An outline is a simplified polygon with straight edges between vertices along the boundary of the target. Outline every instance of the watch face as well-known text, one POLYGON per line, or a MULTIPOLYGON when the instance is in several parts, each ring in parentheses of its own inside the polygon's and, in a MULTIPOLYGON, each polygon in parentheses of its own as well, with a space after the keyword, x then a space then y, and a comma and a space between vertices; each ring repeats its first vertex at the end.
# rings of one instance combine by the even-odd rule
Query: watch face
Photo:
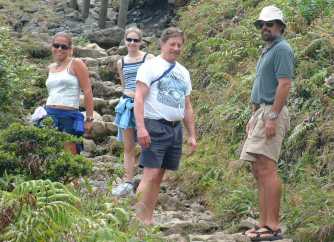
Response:
POLYGON ((268 115, 268 118, 271 119, 276 119, 278 116, 278 114, 274 112, 270 112, 268 115))

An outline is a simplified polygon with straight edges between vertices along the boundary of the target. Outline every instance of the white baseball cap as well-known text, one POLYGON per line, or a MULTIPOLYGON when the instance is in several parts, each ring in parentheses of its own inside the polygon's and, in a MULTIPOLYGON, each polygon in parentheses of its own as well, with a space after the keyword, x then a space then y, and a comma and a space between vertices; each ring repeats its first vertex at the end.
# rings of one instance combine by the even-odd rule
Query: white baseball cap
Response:
POLYGON ((281 22, 284 26, 286 26, 286 22, 285 24, 284 19, 282 11, 280 9, 273 5, 271 5, 263 8, 260 13, 259 17, 255 22, 254 24, 256 25, 258 22, 263 21, 268 21, 277 20, 281 22))

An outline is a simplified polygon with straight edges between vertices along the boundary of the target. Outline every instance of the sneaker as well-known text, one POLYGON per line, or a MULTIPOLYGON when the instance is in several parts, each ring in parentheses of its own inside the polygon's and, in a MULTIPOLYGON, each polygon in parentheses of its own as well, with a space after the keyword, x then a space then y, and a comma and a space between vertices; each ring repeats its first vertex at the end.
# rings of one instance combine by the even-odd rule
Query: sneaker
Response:
POLYGON ((112 195, 114 196, 118 196, 120 197, 130 195, 134 195, 134 185, 130 182, 127 182, 119 184, 116 188, 112 190, 112 195))

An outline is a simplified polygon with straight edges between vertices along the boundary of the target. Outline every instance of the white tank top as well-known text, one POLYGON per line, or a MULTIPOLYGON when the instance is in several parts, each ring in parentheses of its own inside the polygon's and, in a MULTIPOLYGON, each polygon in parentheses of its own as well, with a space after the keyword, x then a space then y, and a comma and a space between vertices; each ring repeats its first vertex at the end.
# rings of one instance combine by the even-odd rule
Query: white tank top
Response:
POLYGON ((71 65, 73 60, 72 58, 68 65, 63 71, 57 72, 49 72, 48 77, 46 81, 46 86, 48 90, 48 96, 47 100, 46 105, 59 105, 78 109, 80 100, 80 86, 78 78, 74 75, 69 72, 69 68, 71 65))

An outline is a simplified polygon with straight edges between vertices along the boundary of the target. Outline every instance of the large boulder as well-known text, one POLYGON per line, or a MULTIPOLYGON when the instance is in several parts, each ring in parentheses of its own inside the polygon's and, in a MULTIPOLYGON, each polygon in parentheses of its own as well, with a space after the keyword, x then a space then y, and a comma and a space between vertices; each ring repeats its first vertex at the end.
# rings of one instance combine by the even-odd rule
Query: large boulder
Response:
MULTIPOLYGON (((95 111, 93 113, 94 122, 103 121, 103 119, 101 115, 95 111)), ((86 112, 82 112, 82 113, 86 119, 86 112)), ((81 99, 83 102, 83 96, 80 97, 82 97, 81 99)))
POLYGON ((94 98, 94 108, 95 110, 103 115, 106 114, 112 114, 114 113, 114 109, 117 104, 119 100, 117 97, 117 99, 112 99, 108 101, 100 98, 94 98), (115 100, 115 102, 113 101, 115 100))
POLYGON ((89 57, 85 57, 80 59, 87 65, 88 69, 91 72, 95 72, 96 74, 99 70, 99 64, 97 60, 97 59, 89 57))
POLYGON ((96 43, 102 47, 106 48, 110 48, 114 46, 118 46, 123 38, 124 34, 124 30, 123 29, 116 26, 114 27, 108 28, 89 32, 87 33, 87 37, 90 41, 91 42, 96 43))
POLYGON ((86 57, 95 58, 106 57, 107 55, 106 51, 98 45, 95 43, 91 43, 93 44, 89 44, 84 47, 75 47, 74 50, 74 55, 78 57, 86 57))
POLYGON ((108 55, 122 55, 122 56, 127 54, 128 50, 127 52, 127 47, 125 45, 121 45, 119 46, 115 46, 107 50, 108 55))
POLYGON ((115 85, 113 82, 107 81, 103 82, 94 82, 92 86, 93 88, 93 95, 96 97, 110 98, 113 97, 120 97, 122 94, 122 90, 118 88, 118 85, 115 85))
POLYGON ((99 70, 99 74, 102 80, 105 81, 111 81, 115 82, 116 79, 118 79, 117 68, 117 61, 122 57, 118 55, 114 55, 112 56, 111 56, 100 58, 97 59, 99 63, 100 67, 99 70))
POLYGON ((83 139, 83 141, 84 151, 90 153, 94 153, 96 150, 96 145, 94 141, 90 139, 83 139))
POLYGON ((121 56, 119 55, 111 55, 113 56, 109 56, 100 58, 97 59, 100 65, 107 65, 110 69, 111 71, 116 72, 117 70, 117 63, 120 58, 121 60, 121 56))

